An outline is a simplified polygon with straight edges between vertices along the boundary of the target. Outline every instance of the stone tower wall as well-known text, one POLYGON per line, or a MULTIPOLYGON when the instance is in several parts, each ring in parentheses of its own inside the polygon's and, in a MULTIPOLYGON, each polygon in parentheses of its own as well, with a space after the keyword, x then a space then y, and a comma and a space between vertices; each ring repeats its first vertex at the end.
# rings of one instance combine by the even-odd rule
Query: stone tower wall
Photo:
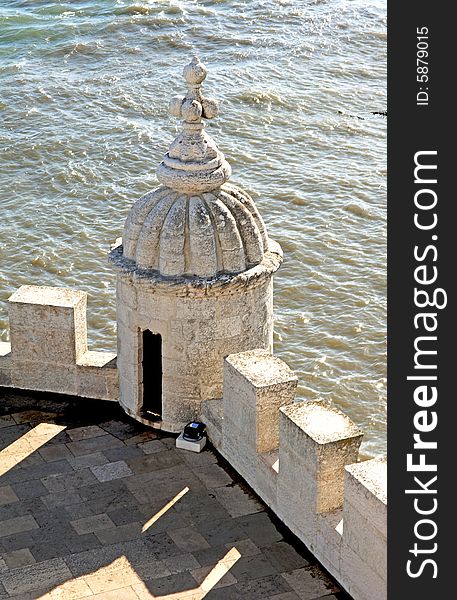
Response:
POLYGON ((273 286, 271 277, 264 277, 245 286, 239 284, 219 290, 201 291, 194 290, 191 295, 177 294, 173 287, 169 291, 145 284, 133 283, 127 275, 119 275, 117 284, 118 364, 120 383, 120 403, 127 412, 137 418, 141 411, 142 401, 142 331, 147 329, 162 336, 162 426, 165 430, 178 432, 190 421, 200 414, 202 401, 222 397, 223 383, 223 360, 226 355, 258 347, 271 350, 273 334, 273 286))

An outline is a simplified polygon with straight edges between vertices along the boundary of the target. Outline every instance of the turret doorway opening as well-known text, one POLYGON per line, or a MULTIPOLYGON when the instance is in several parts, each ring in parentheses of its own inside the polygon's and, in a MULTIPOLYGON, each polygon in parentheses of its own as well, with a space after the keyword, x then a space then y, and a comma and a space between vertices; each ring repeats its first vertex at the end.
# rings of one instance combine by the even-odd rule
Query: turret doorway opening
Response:
POLYGON ((144 330, 142 334, 143 358, 142 356, 143 393, 142 414, 148 419, 152 421, 160 421, 162 417, 162 338, 160 334, 154 333, 149 330, 144 330))

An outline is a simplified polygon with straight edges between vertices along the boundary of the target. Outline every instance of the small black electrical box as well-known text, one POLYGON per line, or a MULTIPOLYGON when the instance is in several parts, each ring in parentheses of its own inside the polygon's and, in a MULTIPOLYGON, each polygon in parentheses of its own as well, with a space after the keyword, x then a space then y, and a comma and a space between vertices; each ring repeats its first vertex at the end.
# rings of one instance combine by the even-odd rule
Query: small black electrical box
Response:
POLYGON ((195 441, 200 441, 204 436, 206 425, 203 423, 194 421, 187 424, 184 429, 183 436, 184 440, 195 441))

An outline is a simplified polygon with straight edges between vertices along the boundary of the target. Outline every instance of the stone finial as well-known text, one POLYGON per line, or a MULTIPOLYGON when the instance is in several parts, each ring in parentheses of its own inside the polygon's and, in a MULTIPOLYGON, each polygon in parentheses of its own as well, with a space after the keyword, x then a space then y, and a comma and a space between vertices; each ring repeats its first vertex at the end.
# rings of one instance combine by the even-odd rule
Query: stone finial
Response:
POLYGON ((201 93, 201 84, 206 79, 207 71, 206 67, 199 61, 198 57, 194 57, 190 63, 183 68, 183 76, 188 86, 188 92, 186 96, 176 96, 171 99, 169 107, 169 112, 176 117, 183 117, 186 123, 202 122, 201 117, 211 119, 217 116, 219 107, 217 100, 206 98, 201 93))
POLYGON ((167 153, 157 169, 157 175, 160 182, 171 189, 189 194, 205 192, 215 190, 228 180, 231 173, 231 169, 224 156, 219 150, 215 142, 204 130, 205 125, 202 119, 211 119, 218 115, 218 101, 204 97, 201 91, 201 85, 207 74, 207 69, 195 56, 190 63, 184 67, 183 75, 188 87, 186 96, 176 96, 170 100, 169 110, 172 115, 183 118, 183 130, 171 144, 167 153))

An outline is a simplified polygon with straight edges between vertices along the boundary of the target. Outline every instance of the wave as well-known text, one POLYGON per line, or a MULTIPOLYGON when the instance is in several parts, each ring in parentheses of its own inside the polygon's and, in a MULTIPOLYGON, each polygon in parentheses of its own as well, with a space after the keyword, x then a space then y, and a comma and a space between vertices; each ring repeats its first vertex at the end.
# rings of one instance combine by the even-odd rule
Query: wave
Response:
POLYGON ((376 219, 376 216, 371 212, 369 207, 360 203, 352 202, 344 206, 344 210, 356 216, 371 219, 376 219))

